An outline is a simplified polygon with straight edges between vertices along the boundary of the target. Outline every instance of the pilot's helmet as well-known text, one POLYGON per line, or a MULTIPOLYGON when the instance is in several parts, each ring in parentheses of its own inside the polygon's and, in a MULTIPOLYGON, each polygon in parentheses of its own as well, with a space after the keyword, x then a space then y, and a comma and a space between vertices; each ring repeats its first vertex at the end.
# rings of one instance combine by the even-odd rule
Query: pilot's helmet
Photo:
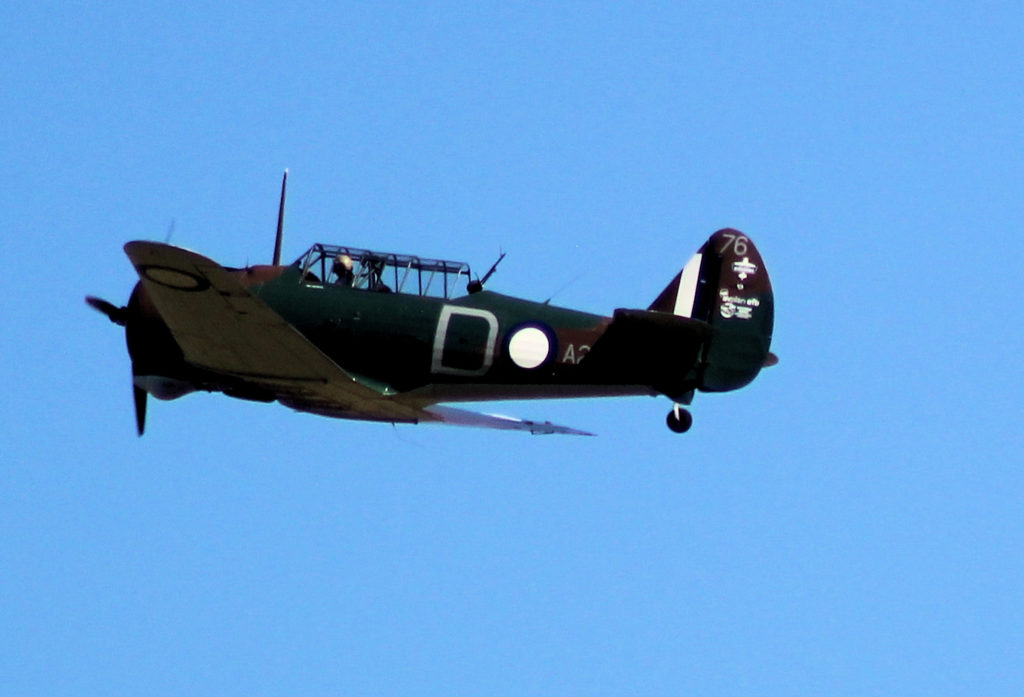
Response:
POLYGON ((353 266, 353 262, 350 256, 346 254, 341 254, 336 257, 334 264, 334 270, 337 275, 342 276, 340 275, 351 273, 353 266))

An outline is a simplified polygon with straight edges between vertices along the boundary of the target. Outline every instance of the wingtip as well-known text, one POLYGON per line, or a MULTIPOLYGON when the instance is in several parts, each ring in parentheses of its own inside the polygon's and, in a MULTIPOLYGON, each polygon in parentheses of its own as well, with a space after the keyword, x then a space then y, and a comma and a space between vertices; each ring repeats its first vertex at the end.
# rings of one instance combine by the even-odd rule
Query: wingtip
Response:
POLYGON ((497 414, 475 412, 456 408, 445 405, 431 405, 423 410, 433 420, 452 425, 488 428, 503 430, 516 430, 529 432, 533 435, 547 435, 554 434, 594 436, 596 434, 556 424, 549 421, 542 422, 520 419, 513 417, 497 414))
POLYGON ((594 437, 598 434, 570 427, 558 425, 548 421, 541 424, 525 421, 524 423, 530 424, 530 433, 533 435, 549 435, 553 434, 574 435, 594 437))

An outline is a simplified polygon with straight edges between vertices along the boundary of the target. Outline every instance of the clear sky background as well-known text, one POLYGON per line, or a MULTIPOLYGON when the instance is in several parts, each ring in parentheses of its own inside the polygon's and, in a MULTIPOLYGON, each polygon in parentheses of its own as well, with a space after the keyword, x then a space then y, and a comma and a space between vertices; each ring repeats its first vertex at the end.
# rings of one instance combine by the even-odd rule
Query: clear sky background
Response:
POLYGON ((17 695, 1024 695, 1024 462, 1021 424, 1024 176, 1024 10, 1018 2, 656 3, 86 3, 10 1, 0 7, 1 310, 0 315, 0 693, 17 695), (694 430, 680 438, 664 428, 667 398, 501 403, 499 410, 599 432, 596 439, 337 421, 203 393, 167 403, 151 400, 147 436, 135 436, 124 334, 82 302, 89 293, 123 304, 137 278, 120 247, 134 239, 171 239, 231 266, 270 260, 281 173, 291 168, 284 257, 291 261, 316 241, 468 261, 482 273, 503 249, 509 253, 490 289, 599 313, 648 305, 713 230, 734 225, 757 241, 776 286, 775 366, 744 391, 696 398, 694 430))

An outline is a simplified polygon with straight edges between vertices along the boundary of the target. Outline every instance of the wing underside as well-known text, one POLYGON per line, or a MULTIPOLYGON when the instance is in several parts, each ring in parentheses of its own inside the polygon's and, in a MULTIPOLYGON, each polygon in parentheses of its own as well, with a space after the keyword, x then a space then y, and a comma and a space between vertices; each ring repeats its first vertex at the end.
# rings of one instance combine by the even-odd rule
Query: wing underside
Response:
POLYGON ((431 422, 543 433, 587 434, 577 430, 544 422, 526 421, 498 415, 481 414, 445 406, 403 401, 401 394, 389 395, 364 383, 337 364, 273 310, 247 290, 232 273, 206 257, 181 248, 154 242, 129 242, 124 248, 145 288, 189 364, 203 370, 272 394, 279 402, 294 409, 332 417, 402 423, 431 422))

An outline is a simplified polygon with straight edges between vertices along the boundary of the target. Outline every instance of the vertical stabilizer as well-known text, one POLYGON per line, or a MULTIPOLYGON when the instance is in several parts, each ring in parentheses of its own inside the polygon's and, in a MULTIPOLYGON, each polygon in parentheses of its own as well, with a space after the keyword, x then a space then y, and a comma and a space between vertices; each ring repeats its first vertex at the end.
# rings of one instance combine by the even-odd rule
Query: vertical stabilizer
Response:
POLYGON ((759 252, 749 237, 734 229, 723 229, 713 234, 650 306, 649 310, 669 313, 706 322, 715 329, 713 337, 703 345, 699 368, 699 388, 704 391, 722 391, 736 389, 751 382, 769 358, 774 319, 774 299, 769 276, 759 252))

